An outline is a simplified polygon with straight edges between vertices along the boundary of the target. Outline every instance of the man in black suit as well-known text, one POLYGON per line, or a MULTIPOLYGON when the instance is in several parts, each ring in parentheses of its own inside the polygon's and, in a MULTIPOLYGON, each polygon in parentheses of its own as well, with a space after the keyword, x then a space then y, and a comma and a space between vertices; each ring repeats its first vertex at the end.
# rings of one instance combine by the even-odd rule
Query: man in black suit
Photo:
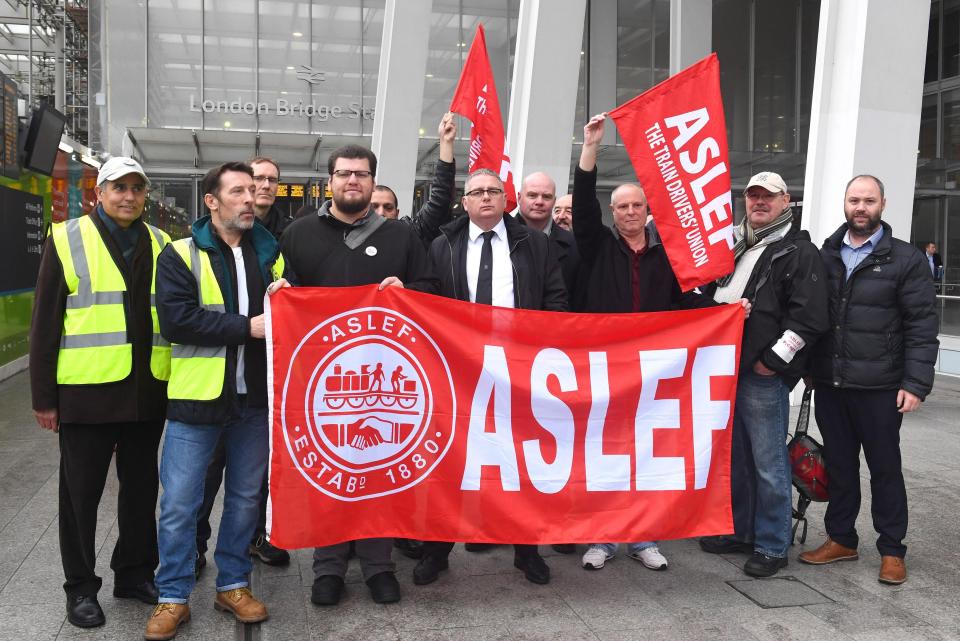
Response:
MULTIPOLYGON (((465 184, 462 204, 468 215, 462 216, 441 227, 441 235, 431 244, 430 261, 439 283, 439 295, 476 303, 505 307, 552 311, 568 311, 567 295, 560 266, 554 252, 554 246, 545 235, 526 226, 512 216, 504 216, 506 201, 503 183, 495 172, 481 168, 470 175, 465 184)), ((448 568, 448 556, 454 544, 450 542, 427 541, 423 547, 423 556, 414 569, 413 580, 416 585, 429 584, 436 580, 440 572, 448 568)), ((550 578, 549 568, 534 545, 515 545, 515 567, 523 571, 529 581, 539 584, 547 584, 550 578)))
POLYGON ((931 241, 926 244, 925 249, 925 258, 931 271, 931 275, 938 286, 943 276, 943 270, 942 259, 940 255, 937 251, 937 244, 931 241))
POLYGON ((550 176, 542 172, 536 172, 527 176, 522 183, 518 203, 520 214, 527 225, 546 234, 553 245, 557 259, 561 267, 571 309, 577 311, 576 280, 580 261, 573 232, 554 223, 552 218, 554 206, 557 200, 555 183, 550 176))

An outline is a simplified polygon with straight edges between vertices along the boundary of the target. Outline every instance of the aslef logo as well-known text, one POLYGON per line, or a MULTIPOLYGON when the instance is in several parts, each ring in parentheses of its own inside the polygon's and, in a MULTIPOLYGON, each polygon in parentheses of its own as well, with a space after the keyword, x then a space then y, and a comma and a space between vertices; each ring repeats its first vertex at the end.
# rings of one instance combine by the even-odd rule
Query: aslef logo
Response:
POLYGON ((306 65, 300 65, 296 72, 296 79, 305 81, 310 84, 315 84, 325 81, 325 71, 306 65))
POLYGON ((411 319, 385 308, 364 308, 337 315, 318 325, 304 338, 292 356, 290 370, 312 371, 307 383, 286 378, 282 401, 282 427, 289 453, 306 480, 323 493, 340 500, 355 501, 405 490, 426 478, 447 453, 455 433, 455 396, 449 367, 435 342, 411 319))

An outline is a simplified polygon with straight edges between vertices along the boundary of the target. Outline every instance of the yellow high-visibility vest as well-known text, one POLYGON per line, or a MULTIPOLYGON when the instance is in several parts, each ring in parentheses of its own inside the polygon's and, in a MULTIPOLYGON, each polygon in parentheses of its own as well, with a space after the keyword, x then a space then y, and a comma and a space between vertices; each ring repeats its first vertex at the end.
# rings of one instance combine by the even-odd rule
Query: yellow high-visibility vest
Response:
MULTIPOLYGON (((215 400, 221 395, 225 378, 227 345, 210 347, 173 343, 168 397, 173 400, 215 400)), ((209 311, 225 313, 224 298, 207 252, 199 250, 192 237, 172 242, 173 248, 182 259, 197 281, 200 294, 200 307, 209 311)), ((272 275, 275 280, 281 278, 284 268, 284 259, 280 254, 272 267, 272 275)))
MULTIPOLYGON (((57 368, 57 384, 99 384, 119 381, 127 377, 132 370, 133 358, 132 344, 128 337, 124 304, 125 283, 122 275, 93 220, 89 215, 52 225, 52 234, 54 245, 68 289, 57 368)), ((171 351, 170 344, 160 335, 158 318, 155 305, 157 256, 171 239, 166 233, 147 224, 152 252, 151 301, 152 332, 151 371, 156 380, 169 380, 171 351)))

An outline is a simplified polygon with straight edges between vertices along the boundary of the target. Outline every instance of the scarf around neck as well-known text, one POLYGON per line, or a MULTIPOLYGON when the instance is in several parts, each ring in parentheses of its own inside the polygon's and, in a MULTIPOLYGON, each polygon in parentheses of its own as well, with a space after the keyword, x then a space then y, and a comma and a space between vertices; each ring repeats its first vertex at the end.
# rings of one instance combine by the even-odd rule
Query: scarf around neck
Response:
MULTIPOLYGON (((780 231, 791 224, 793 219, 792 208, 788 207, 776 218, 765 226, 755 229, 749 226, 746 215, 741 223, 737 240, 733 249, 736 263, 746 250, 772 235, 780 231)), ((725 287, 733 277, 733 272, 716 280, 718 287, 725 287)))

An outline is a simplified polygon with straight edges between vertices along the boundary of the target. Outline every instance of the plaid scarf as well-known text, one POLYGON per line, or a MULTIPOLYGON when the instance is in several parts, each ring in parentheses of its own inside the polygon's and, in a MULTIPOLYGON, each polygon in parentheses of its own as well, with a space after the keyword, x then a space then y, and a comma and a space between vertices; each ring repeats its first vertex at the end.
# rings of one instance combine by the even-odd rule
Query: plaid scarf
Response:
MULTIPOLYGON (((771 235, 776 233, 792 223, 793 218, 792 209, 788 207, 779 216, 766 226, 754 230, 747 222, 746 215, 740 225, 738 237, 733 250, 736 263, 745 251, 771 235)), ((718 287, 724 287, 729 284, 733 277, 733 272, 716 280, 718 287)))

